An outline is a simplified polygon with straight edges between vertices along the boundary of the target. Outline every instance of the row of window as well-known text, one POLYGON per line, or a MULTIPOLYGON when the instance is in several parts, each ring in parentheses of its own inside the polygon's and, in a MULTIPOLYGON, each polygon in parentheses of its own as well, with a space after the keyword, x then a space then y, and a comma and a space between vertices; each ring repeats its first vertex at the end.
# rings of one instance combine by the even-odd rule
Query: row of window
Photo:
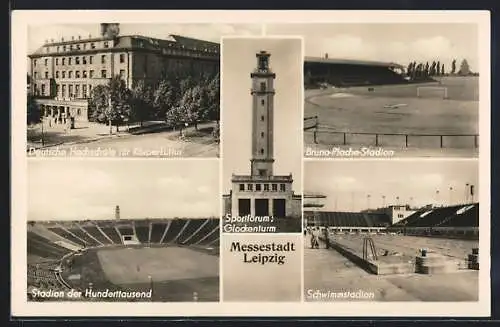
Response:
MULTIPOLYGON (((94 70, 89 70, 87 74, 87 71, 75 71, 73 77, 73 71, 56 71, 55 74, 55 78, 57 79, 62 78, 66 78, 70 79, 75 78, 95 78, 94 70)), ((107 70, 101 70, 99 78, 107 78, 107 70)), ((120 70, 120 77, 123 78, 125 77, 125 70, 120 70)), ((44 78, 47 79, 49 78, 49 72, 45 72, 44 78)), ((38 75, 37 72, 34 72, 34 79, 38 79, 38 75)))
MULTIPOLYGON (((57 84, 56 87, 56 92, 57 96, 73 98, 87 98, 90 94, 92 90, 92 85, 85 85, 87 84, 79 85, 80 84, 75 85, 57 84), (81 89, 81 94, 80 92, 81 89)), ((45 83, 41 85, 41 89, 38 89, 38 87, 35 83, 34 87, 36 95, 48 96, 46 87, 45 83)))
MULTIPOLYGON (((76 64, 74 65, 87 64, 93 64, 94 60, 94 56, 76 56, 74 57, 69 57, 55 58, 55 65, 71 65, 76 64)), ((101 64, 106 64, 107 60, 107 55, 103 54, 102 56, 101 54, 101 64)), ((125 63, 125 54, 120 54, 119 57, 119 62, 121 63, 125 63)), ((49 65, 49 59, 47 58, 45 59, 44 60, 44 65, 47 66, 49 65)), ((34 67, 38 66, 37 65, 37 60, 33 60, 34 67)))
MULTIPOLYGON (((88 43, 73 44, 58 46, 56 47, 56 51, 59 52, 71 51, 76 50, 86 50, 87 48, 91 49, 95 49, 97 45, 93 42, 90 43, 86 42, 88 43)), ((52 47, 49 46, 45 48, 47 53, 51 52, 52 48, 52 47)), ((109 42, 105 41, 103 44, 105 48, 109 48, 109 42)))
POLYGON ((248 183, 250 184, 239 184, 239 190, 242 191, 260 191, 264 190, 265 191, 269 191, 270 189, 270 185, 271 185, 271 191, 277 192, 278 190, 278 185, 279 185, 279 190, 282 192, 286 191, 286 184, 267 184, 266 183, 262 184, 258 183, 254 184, 252 183, 248 183))
POLYGON ((56 87, 56 93, 59 97, 59 95, 64 98, 66 97, 73 98, 87 98, 90 94, 92 90, 92 85, 88 85, 88 86, 85 84, 81 85, 81 94, 80 91, 80 85, 74 85, 74 90, 72 85, 61 84, 57 84, 56 87))

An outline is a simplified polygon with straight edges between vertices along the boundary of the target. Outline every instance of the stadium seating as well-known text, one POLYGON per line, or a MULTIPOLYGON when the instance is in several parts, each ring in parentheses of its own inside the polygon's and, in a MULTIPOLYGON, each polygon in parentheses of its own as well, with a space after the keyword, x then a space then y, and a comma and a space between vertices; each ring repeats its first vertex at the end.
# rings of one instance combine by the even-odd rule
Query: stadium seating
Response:
POLYGON ((333 86, 340 87, 372 85, 400 84, 407 83, 404 76, 395 72, 386 66, 362 64, 357 65, 343 63, 309 62, 306 61, 305 66, 306 76, 305 81, 308 87, 313 84, 326 83, 333 86))
POLYGON ((71 251, 60 246, 42 237, 37 234, 28 231, 27 236, 27 249, 29 254, 33 254, 43 258, 59 258, 71 252, 71 251))
POLYGON ((186 223, 184 220, 179 219, 176 219, 172 220, 165 236, 162 243, 169 243, 174 242, 179 234, 186 223))
POLYGON ((218 227, 219 229, 219 221, 214 219, 210 219, 207 223, 203 225, 201 229, 190 239, 188 244, 198 244, 203 242, 209 235, 214 234, 219 234, 218 227))
POLYGON ((142 243, 149 243, 149 234, 150 226, 145 224, 137 225, 136 223, 135 229, 138 240, 142 243))
POLYGON ((444 227, 479 227, 479 206, 477 205, 465 206, 464 208, 457 213, 442 222, 439 226, 444 227))
POLYGON ((110 227, 104 226, 105 227, 100 227, 103 232, 116 244, 122 244, 122 241, 120 236, 114 227, 110 227))
POLYGON ((97 246, 101 244, 95 240, 91 237, 84 231, 77 227, 73 228, 68 228, 68 231, 84 241, 85 241, 86 245, 89 246, 97 246))
MULTIPOLYGON (((66 240, 81 247, 100 247, 110 245, 123 244, 120 234, 125 235, 135 235, 141 244, 169 244, 173 243, 184 245, 211 245, 218 244, 219 230, 219 219, 158 219, 151 221, 138 220, 122 221, 105 220, 101 221, 43 222, 40 226, 66 240)), ((28 231, 28 254, 38 258, 47 259, 59 259, 65 255, 71 253, 70 249, 65 248, 32 231, 28 231)))
POLYGON ((95 239, 99 241, 102 245, 112 244, 112 242, 102 234, 96 226, 82 226, 83 229, 88 233, 95 239))
POLYGON ((317 225, 332 227, 352 227, 356 228, 369 227, 384 227, 390 225, 390 219, 387 215, 383 214, 366 213, 344 212, 330 212, 318 211, 313 214, 313 218, 317 225))
POLYGON ((167 223, 152 223, 151 226, 151 243, 160 243, 160 242, 162 239, 163 234, 167 226, 167 223))
POLYGON ((478 227, 479 223, 479 203, 474 204, 467 204, 419 210, 405 219, 394 225, 396 227, 474 227, 478 227))
POLYGON ((187 224, 184 229, 182 233, 177 240, 178 243, 183 244, 190 240, 196 231, 202 226, 203 222, 206 222, 206 220, 198 219, 190 219, 192 220, 187 220, 187 224))
POLYGON ((85 246, 86 244, 84 241, 76 237, 69 232, 67 230, 60 227, 52 227, 48 229, 62 237, 67 239, 73 243, 77 244, 81 246, 85 246))

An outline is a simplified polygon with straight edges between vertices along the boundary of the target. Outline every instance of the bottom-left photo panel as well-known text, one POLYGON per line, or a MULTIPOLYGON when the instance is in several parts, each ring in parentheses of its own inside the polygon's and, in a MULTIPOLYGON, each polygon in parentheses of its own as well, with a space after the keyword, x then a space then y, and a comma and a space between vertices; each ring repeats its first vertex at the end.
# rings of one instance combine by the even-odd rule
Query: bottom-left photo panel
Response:
POLYGON ((27 274, 27 301, 175 302, 219 302, 219 252, 220 218, 219 165, 217 160, 43 160, 33 159, 28 161, 27 274))

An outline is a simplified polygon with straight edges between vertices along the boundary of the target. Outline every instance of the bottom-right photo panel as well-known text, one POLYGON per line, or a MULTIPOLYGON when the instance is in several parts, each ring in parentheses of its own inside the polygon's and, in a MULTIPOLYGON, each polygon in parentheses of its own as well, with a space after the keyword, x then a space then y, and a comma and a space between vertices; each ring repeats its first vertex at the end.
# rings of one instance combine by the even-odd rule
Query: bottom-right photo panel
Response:
POLYGON ((458 160, 428 160, 374 161, 370 160, 308 161, 304 162, 304 300, 309 301, 452 301, 478 301, 479 277, 479 229, 478 162, 474 160, 458 160))

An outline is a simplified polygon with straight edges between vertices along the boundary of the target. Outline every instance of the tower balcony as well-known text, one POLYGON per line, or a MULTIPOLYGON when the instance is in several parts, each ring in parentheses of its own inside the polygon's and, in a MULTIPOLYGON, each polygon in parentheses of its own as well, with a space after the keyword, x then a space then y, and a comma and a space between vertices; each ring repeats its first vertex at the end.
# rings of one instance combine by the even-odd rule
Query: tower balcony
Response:
POLYGON ((293 179, 292 174, 286 175, 281 175, 263 176, 241 175, 233 174, 232 177, 232 181, 235 182, 284 182, 289 183, 293 181, 293 179))

